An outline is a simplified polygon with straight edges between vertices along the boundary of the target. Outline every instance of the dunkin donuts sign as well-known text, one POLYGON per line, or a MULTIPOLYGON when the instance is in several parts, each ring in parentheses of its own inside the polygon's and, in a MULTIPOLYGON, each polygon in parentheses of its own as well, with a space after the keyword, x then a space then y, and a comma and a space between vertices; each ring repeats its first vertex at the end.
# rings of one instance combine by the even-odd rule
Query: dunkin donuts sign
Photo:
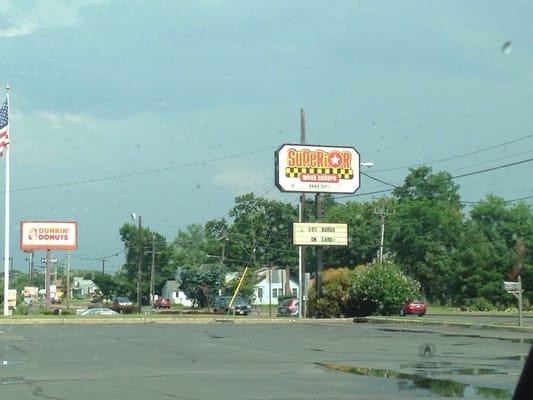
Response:
POLYGON ((73 250, 77 248, 77 222, 71 221, 21 221, 20 233, 21 231, 20 249, 25 250, 43 249, 46 250, 51 249, 64 250, 73 250))
POLYGON ((359 153, 352 147, 340 147, 284 144, 275 154, 276 160, 276 185, 281 191, 290 192, 301 192, 354 193, 360 187, 360 179, 359 174, 360 160, 359 153))

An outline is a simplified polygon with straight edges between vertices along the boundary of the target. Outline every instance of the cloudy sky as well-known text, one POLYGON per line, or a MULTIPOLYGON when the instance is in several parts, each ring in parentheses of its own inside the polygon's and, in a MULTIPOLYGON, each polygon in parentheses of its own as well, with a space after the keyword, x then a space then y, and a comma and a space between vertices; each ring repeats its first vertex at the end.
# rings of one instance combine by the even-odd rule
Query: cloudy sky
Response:
MULTIPOLYGON (((200 0, 183 1, 41 0, 0 1, 0 85, 11 85, 12 247, 16 268, 24 270, 24 254, 18 249, 19 221, 25 219, 73 219, 79 221, 79 244, 73 268, 98 268, 100 263, 79 258, 99 258, 123 249, 118 232, 133 211, 142 216, 146 225, 171 239, 188 224, 226 215, 236 196, 248 192, 288 201, 296 200, 296 194, 281 194, 274 186, 274 150, 283 143, 299 141, 299 107, 307 112, 307 143, 356 146, 363 160, 376 164, 368 173, 392 183, 401 183, 407 172, 405 166, 449 158, 519 139, 513 143, 431 165, 457 175, 533 157, 531 95, 533 87, 532 4, 528 1, 505 2, 484 0, 434 2, 420 1, 232 1, 200 0)), ((533 182, 529 178, 533 163, 523 164, 458 180, 463 201, 478 201, 490 192, 511 199, 533 195, 533 182)), ((363 194, 388 187, 364 177, 356 200, 372 199, 363 194)), ((117 269, 123 258, 109 259, 108 270, 117 269)))

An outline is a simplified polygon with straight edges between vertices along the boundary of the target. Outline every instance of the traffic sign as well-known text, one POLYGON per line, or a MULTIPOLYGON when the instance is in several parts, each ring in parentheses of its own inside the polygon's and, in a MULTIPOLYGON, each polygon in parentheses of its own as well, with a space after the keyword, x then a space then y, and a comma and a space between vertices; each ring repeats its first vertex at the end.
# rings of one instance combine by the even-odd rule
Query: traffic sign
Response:
MULTIPOLYGON (((59 259, 57 258, 50 258, 49 262, 53 264, 55 263, 59 263, 59 259)), ((42 264, 46 263, 46 258, 42 258, 41 261, 42 264)))

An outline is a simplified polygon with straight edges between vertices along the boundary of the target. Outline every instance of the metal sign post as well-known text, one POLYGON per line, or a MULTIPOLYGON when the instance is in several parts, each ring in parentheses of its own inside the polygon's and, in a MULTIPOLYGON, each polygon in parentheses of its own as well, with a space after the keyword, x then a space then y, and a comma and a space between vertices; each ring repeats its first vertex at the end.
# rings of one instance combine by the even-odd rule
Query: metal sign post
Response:
POLYGON ((523 294, 521 278, 519 275, 517 282, 504 281, 502 286, 504 290, 508 293, 512 294, 518 301, 519 323, 519 327, 523 327, 523 294))

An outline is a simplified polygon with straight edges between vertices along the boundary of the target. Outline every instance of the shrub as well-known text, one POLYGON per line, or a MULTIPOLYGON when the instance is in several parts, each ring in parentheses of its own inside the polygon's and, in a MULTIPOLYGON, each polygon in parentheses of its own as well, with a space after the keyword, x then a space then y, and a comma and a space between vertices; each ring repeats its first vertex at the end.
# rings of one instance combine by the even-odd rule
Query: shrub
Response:
POLYGON ((496 310, 496 308, 490 301, 483 297, 478 297, 471 299, 467 299, 466 304, 469 312, 470 311, 492 311, 496 310))
POLYGON ((338 317, 342 315, 349 315, 349 311, 347 307, 348 293, 348 289, 356 277, 356 272, 347 268, 339 268, 324 270, 322 278, 322 291, 321 296, 317 301, 314 284, 309 288, 308 293, 309 298, 308 307, 309 315, 320 318, 338 317))
POLYGON ((364 316, 376 314, 381 315, 386 315, 397 313, 403 303, 410 299, 418 298, 420 294, 420 284, 416 281, 404 275, 398 266, 392 263, 376 263, 359 273, 349 289, 349 295, 348 308, 354 312, 356 316, 364 316))

